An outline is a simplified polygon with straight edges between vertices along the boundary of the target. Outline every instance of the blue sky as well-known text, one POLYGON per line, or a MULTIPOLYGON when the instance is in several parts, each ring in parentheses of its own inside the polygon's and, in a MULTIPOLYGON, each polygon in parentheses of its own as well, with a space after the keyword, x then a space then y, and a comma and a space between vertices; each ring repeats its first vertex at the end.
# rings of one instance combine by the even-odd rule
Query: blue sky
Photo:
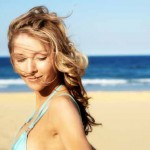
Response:
POLYGON ((47 6, 50 11, 55 11, 61 16, 65 16, 73 11, 73 13, 65 22, 69 31, 68 32, 75 44, 78 49, 85 54, 90 55, 150 55, 150 0, 87 0, 52 0, 4 0, 0 0, 0 20, 1 24, 0 31, 0 56, 8 56, 7 39, 7 31, 10 21, 35 6, 42 5, 47 6))

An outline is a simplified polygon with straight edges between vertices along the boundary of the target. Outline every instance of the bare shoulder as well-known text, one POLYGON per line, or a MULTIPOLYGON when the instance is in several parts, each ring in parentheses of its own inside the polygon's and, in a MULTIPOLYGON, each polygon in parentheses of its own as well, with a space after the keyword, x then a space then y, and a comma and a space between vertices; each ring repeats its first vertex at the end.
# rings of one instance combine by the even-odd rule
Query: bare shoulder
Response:
POLYGON ((78 110, 76 106, 70 97, 66 95, 60 95, 62 96, 58 96, 52 99, 50 100, 52 100, 49 106, 49 117, 53 119, 52 120, 53 126, 55 130, 60 137, 66 149, 73 149, 71 150, 82 149, 89 150, 91 149, 86 137, 84 131, 82 120, 78 110))
POLYGON ((55 119, 57 116, 57 119, 63 119, 64 117, 70 119, 73 117, 74 119, 78 119, 77 118, 81 121, 81 117, 80 116, 79 111, 75 103, 76 102, 73 102, 72 98, 67 95, 60 95, 58 96, 57 96, 52 99, 51 100, 50 104, 49 105, 49 113, 53 114, 51 115, 55 114, 55 119))
POLYGON ((52 99, 49 105, 49 109, 48 111, 49 115, 49 119, 53 125, 54 129, 59 132, 59 133, 63 131, 71 133, 69 132, 80 132, 80 134, 84 134, 84 132, 82 120, 79 112, 77 106, 76 106, 71 98, 72 97, 70 97, 66 95, 60 95, 62 96, 57 96, 52 99), (61 123, 61 127, 60 125, 61 123))

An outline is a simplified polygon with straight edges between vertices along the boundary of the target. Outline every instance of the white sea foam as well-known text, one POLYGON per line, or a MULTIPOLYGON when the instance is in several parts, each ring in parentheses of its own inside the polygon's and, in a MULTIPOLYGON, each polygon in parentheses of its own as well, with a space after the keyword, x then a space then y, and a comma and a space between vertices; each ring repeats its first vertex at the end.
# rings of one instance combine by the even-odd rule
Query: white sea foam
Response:
POLYGON ((133 82, 136 82, 144 84, 150 84, 150 78, 146 79, 133 79, 133 82))
MULTIPOLYGON (((134 84, 150 84, 150 78, 146 78, 148 79, 127 79, 129 80, 125 79, 82 79, 82 82, 83 84, 88 86, 89 85, 105 86, 115 86, 119 85, 134 84)), ((25 85, 24 81, 21 79, 0 79, 0 88, 5 88, 10 85, 25 85)))
POLYGON ((0 87, 6 86, 9 85, 21 85, 25 84, 23 80, 21 79, 0 79, 0 87))
POLYGON ((123 79, 83 79, 82 81, 84 85, 94 85, 107 86, 112 85, 110 86, 121 85, 126 84, 129 82, 127 80, 123 79))

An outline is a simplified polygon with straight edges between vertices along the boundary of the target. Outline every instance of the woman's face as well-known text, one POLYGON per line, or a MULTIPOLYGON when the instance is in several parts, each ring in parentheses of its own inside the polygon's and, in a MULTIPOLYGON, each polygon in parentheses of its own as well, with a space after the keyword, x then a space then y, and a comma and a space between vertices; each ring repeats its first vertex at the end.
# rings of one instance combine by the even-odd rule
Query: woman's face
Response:
POLYGON ((19 34, 14 41, 14 46, 13 53, 12 57, 14 66, 16 70, 20 75, 21 77, 30 88, 35 91, 40 91, 44 89, 47 85, 46 83, 49 83, 56 79, 56 71, 54 70, 53 63, 54 56, 53 52, 48 53, 44 46, 40 41, 33 37, 22 33, 23 34, 19 34))

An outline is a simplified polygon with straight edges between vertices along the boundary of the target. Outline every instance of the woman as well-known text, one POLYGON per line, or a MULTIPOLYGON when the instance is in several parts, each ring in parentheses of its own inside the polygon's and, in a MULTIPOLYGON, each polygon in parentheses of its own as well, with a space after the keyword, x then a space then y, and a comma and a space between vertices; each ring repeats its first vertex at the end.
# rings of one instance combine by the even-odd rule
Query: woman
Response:
POLYGON ((90 150, 91 146, 87 140, 86 135, 91 131, 93 125, 97 125, 94 119, 87 111, 89 97, 87 95, 81 81, 81 77, 84 73, 85 69, 87 66, 87 59, 80 53, 76 49, 67 36, 62 18, 58 17, 55 13, 49 13, 46 7, 42 6, 32 8, 26 13, 17 18, 10 24, 8 34, 9 41, 8 45, 12 63, 15 70, 30 88, 35 92, 36 98, 36 106, 34 114, 31 116, 21 128, 14 141, 12 149, 15 150, 83 150, 90 150))

